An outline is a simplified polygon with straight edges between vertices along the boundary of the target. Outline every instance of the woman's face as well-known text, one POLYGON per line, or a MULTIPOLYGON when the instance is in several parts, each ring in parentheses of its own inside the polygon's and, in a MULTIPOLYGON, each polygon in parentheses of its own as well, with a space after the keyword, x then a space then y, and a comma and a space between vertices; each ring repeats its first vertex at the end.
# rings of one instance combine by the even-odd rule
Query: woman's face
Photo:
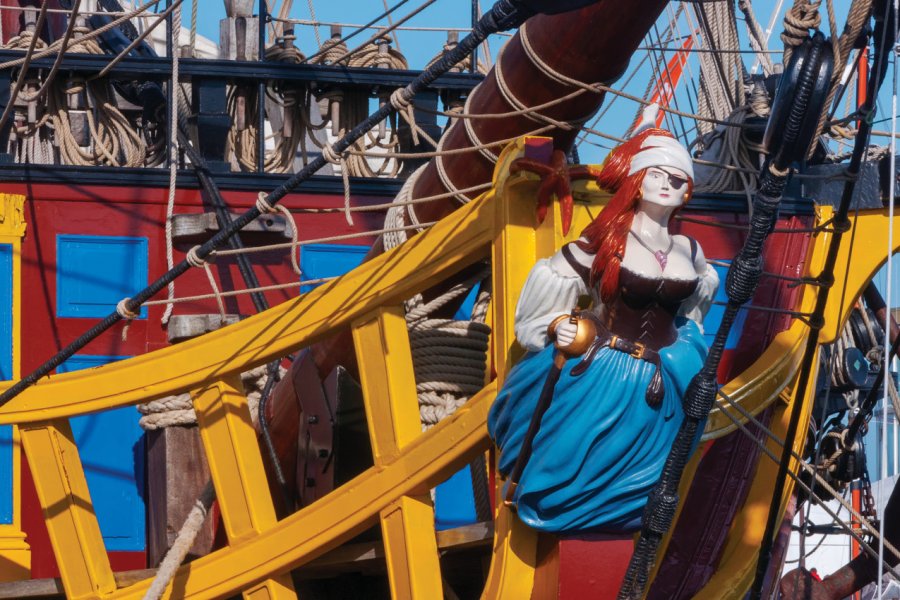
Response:
POLYGON ((641 188, 642 196, 642 201, 669 207, 679 207, 685 202, 688 189, 688 177, 683 171, 672 167, 649 167, 643 179, 641 188))

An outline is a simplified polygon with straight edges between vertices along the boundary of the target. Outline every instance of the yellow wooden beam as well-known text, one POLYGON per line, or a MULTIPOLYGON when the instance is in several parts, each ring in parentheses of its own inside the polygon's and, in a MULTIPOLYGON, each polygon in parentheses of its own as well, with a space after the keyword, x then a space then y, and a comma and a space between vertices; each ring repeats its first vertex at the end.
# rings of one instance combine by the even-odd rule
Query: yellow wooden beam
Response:
MULTIPOLYGON (((396 460, 403 449, 422 435, 410 345, 404 310, 398 305, 376 310, 371 317, 357 322, 353 325, 353 339, 356 347, 371 443, 376 466, 382 466, 396 460)), ((403 495, 380 512, 380 518, 392 597, 399 599, 437 599, 443 597, 442 583, 434 525, 434 510, 428 490, 422 489, 416 495, 403 495)))
POLYGON ((858 215, 850 215, 851 230, 843 235, 834 272, 836 278, 834 288, 830 294, 825 313, 826 325, 820 334, 819 343, 833 343, 865 286, 885 263, 889 254, 897 253, 900 248, 900 235, 894 234, 891 246, 888 242, 890 230, 900 231, 900 211, 897 211, 892 224, 887 209, 859 211, 858 215))
POLYGON ((378 465, 393 460, 402 449, 422 433, 409 338, 404 312, 400 305, 376 309, 372 314, 353 324, 353 337, 359 368, 374 459, 378 465))
POLYGON ((48 531, 67 597, 71 599, 93 598, 114 592, 116 585, 93 507, 77 447, 67 419, 53 422, 33 423, 21 428, 22 443, 27 456, 43 511, 48 531))
MULTIPOLYGON (((761 454, 746 501, 731 524, 717 569, 705 586, 695 595, 695 599, 738 600, 743 598, 753 582, 760 544, 764 533, 772 496, 772 491, 779 465, 765 454, 761 454)), ((790 418, 791 408, 794 402, 804 402, 804 408, 797 431, 807 431, 815 392, 815 385, 808 385, 805 398, 796 397, 796 380, 784 394, 787 402, 778 404, 768 428, 777 436, 784 440, 790 418)), ((794 480, 788 477, 780 502, 778 515, 783 515, 795 486, 794 480)), ((767 436, 764 441, 769 451, 780 459, 782 446, 767 436)), ((801 455, 806 441, 804 435, 797 435, 792 451, 801 455)), ((790 473, 797 473, 800 465, 792 458, 789 468, 790 473)), ((815 382, 815 368, 809 377, 815 382)))
MULTIPOLYGON (((21 252, 22 240, 27 227, 24 208, 26 200, 25 195, 0 193, 0 244, 8 244, 12 247, 11 314, 11 337, 12 379, 21 378, 21 319, 22 315, 21 300, 21 252)), ((0 525, 0 581, 12 581, 29 578, 31 569, 31 551, 21 525, 21 444, 18 429, 13 425, 13 440, 11 472, 12 478, 12 523, 0 525)))
POLYGON ((414 496, 402 496, 380 513, 385 555, 392 595, 396 599, 443 599, 441 573, 434 524, 434 510, 430 495, 427 493, 414 496))
MULTIPOLYGON (((236 544, 276 525, 277 521, 256 436, 239 376, 215 382, 192 393, 199 428, 229 543, 236 544)), ((270 577, 244 592, 244 597, 250 600, 284 600, 296 598, 289 573, 282 573, 270 577)))
MULTIPOLYGON (((196 560, 178 570, 172 586, 186 599, 226 597, 254 584, 273 572, 282 572, 306 563, 371 526, 382 512, 397 498, 416 495, 417 491, 436 486, 489 447, 486 429, 487 412, 496 395, 496 387, 492 382, 455 413, 404 447, 391 463, 370 468, 343 486, 340 490, 308 506, 254 537, 196 560)), ((118 591, 109 598, 140 599, 149 585, 149 579, 118 591)))
MULTIPOLYGON (((97 368, 46 377, 0 408, 0 425, 67 417, 134 404, 196 388, 223 376, 232 375, 263 364, 321 340, 381 305, 396 304, 437 283, 487 255, 493 234, 492 193, 487 193, 404 244, 366 263, 339 279, 325 284, 304 295, 216 332, 157 351, 97 368)), ((0 391, 11 384, 1 383, 0 391)))

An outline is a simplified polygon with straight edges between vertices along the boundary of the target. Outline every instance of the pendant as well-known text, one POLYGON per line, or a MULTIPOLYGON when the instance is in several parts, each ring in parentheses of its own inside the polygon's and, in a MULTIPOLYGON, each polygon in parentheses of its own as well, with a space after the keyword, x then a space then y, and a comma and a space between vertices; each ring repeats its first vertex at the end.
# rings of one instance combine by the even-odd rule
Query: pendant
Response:
POLYGON ((665 270, 667 263, 667 254, 661 250, 654 251, 654 256, 658 263, 662 272, 665 270))

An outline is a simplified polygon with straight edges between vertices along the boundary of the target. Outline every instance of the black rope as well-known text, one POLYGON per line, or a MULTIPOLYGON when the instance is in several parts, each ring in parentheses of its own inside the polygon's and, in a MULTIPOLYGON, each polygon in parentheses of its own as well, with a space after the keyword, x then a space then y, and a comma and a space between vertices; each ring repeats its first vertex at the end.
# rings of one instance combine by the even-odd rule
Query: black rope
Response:
MULTIPOLYGON (((428 86, 462 60, 491 33, 518 26, 533 13, 520 4, 521 0, 500 0, 483 16, 470 33, 459 44, 417 77, 405 88, 410 99, 428 86)), ((4 405, 64 362, 91 341, 124 318, 117 312, 113 312, 74 341, 0 395, 0 406, 4 405)), ((260 211, 255 205, 197 248, 196 255, 200 260, 204 260, 238 231, 260 216, 260 211)), ((172 282, 191 268, 187 260, 182 261, 127 301, 124 306, 128 311, 136 312, 142 304, 164 289, 172 282)), ((339 155, 396 110, 391 103, 386 103, 334 144, 333 151, 339 155)), ((326 165, 325 157, 318 156, 286 182, 268 194, 266 200, 270 205, 274 205, 300 184, 326 165)))
MULTIPOLYGON (((739 310, 753 297, 763 271, 762 251, 764 244, 776 221, 788 173, 787 167, 794 157, 787 152, 779 151, 773 161, 764 166, 754 200, 750 229, 742 247, 729 268, 725 284, 728 300, 720 325, 703 366, 690 382, 682 402, 684 417, 665 462, 659 481, 651 492, 643 513, 640 536, 618 595, 619 600, 638 600, 643 597, 659 544, 671 525, 679 503, 678 488, 683 472, 701 428, 714 404, 718 392, 717 373, 729 334, 739 310)), ((787 148, 796 145, 819 71, 820 56, 828 50, 824 38, 820 33, 811 45, 796 85, 796 94, 784 131, 783 142, 787 148)))
MULTIPOLYGON (((840 204, 834 218, 836 232, 830 243, 822 273, 833 273, 842 237, 850 225, 848 217, 853 194, 871 132, 873 119, 876 111, 876 96, 887 70, 887 56, 894 43, 895 33, 892 28, 882 27, 882 31, 876 26, 876 64, 867 83, 866 101, 860 111, 863 115, 847 172, 851 177, 845 183, 840 204)), ((817 348, 818 334, 824 324, 820 319, 811 324, 811 330, 807 340, 798 380, 778 473, 776 477, 766 527, 760 548, 755 577, 749 598, 757 600, 762 597, 764 580, 771 560, 776 529, 780 524, 779 509, 784 490, 792 450, 804 404, 803 399, 806 394, 817 348)), ((817 315, 823 315, 830 289, 823 286, 817 295, 816 304, 813 312, 817 315)), ((886 17, 892 13, 891 2, 884 2, 886 17)))

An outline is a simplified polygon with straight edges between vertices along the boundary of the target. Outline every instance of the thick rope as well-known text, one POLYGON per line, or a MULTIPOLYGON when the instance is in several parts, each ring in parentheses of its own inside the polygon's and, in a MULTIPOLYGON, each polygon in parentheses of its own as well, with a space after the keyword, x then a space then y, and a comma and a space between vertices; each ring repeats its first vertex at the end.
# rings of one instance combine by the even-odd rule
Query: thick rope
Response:
MULTIPOLYGON (((484 300, 478 305, 477 320, 468 321, 428 318, 431 314, 448 303, 465 295, 487 275, 483 272, 457 285, 425 305, 420 293, 405 302, 422 428, 428 429, 453 413, 484 386, 490 328, 482 321, 485 315, 484 300)), ((384 228, 396 230, 383 235, 384 248, 389 250, 405 242, 407 220, 417 221, 408 202, 417 179, 426 167, 422 166, 411 175, 396 198, 399 206, 389 209, 384 228)))
MULTIPOLYGON (((136 405, 141 416, 139 423, 142 429, 149 431, 175 426, 191 426, 197 423, 196 415, 190 393, 186 393, 166 397, 143 404, 136 405)), ((268 379, 267 365, 262 365, 241 374, 241 378, 248 404, 252 421, 255 426, 258 421, 258 407, 262 392, 268 379)), ((287 371, 282 368, 279 374, 283 374, 287 371)))
POLYGON ((756 53, 765 75, 771 75, 774 71, 774 65, 766 49, 766 41, 760 25, 753 10, 751 0, 738 0, 738 6, 744 15, 746 24, 749 34, 749 38, 751 46, 756 53))
POLYGON ((821 16, 819 12, 820 0, 794 0, 794 4, 785 14, 783 23, 784 29, 781 35, 781 39, 784 45, 783 64, 788 65, 794 48, 800 45, 807 39, 810 30, 818 29, 821 22, 821 16))
MULTIPOLYGON (((872 0, 854 0, 850 8, 843 33, 840 37, 839 44, 834 34, 832 40, 835 51, 834 60, 835 67, 833 71, 832 80, 824 106, 830 109, 832 105, 840 83, 843 67, 871 12, 872 0)), ((817 140, 824 130, 831 110, 826 109, 822 112, 817 126, 815 140, 817 140)), ((808 150, 807 158, 811 157, 816 145, 814 141, 808 150)))
MULTIPOLYGON (((173 224, 175 200, 177 188, 177 177, 178 157, 177 134, 179 119, 178 85, 179 59, 178 37, 176 32, 180 32, 181 22, 181 8, 174 12, 172 20, 171 43, 173 54, 170 58, 172 65, 172 74, 169 82, 174 100, 170 106, 169 121, 170 125, 169 154, 169 183, 164 227, 167 270, 172 270, 174 263, 173 224)), ((166 304, 161 320, 163 326, 167 325, 174 309, 174 304, 166 304)), ((175 284, 174 280, 167 284, 167 298, 171 301, 175 296, 175 284)), ((194 0, 194 9, 197 5, 197 0, 194 0)), ((193 53, 193 41, 190 49, 193 53)))
POLYGON ((215 490, 210 480, 194 504, 179 532, 173 545, 166 554, 150 586, 144 596, 143 600, 159 600, 162 596, 180 566, 184 561, 197 536, 201 529, 215 498, 215 490))

